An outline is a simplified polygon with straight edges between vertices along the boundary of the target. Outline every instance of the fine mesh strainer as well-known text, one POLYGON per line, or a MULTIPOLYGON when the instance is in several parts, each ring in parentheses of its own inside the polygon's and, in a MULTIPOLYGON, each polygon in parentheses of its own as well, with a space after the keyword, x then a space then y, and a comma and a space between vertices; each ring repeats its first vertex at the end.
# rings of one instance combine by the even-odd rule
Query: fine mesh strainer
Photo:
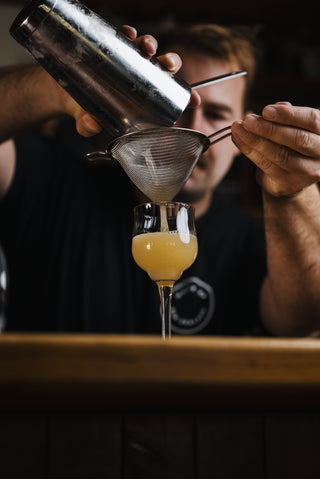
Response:
POLYGON ((230 126, 228 126, 208 136, 194 130, 172 127, 161 127, 143 130, 123 135, 112 141, 106 151, 93 152, 86 155, 87 160, 97 160, 101 158, 107 158, 117 160, 133 183, 152 201, 156 203, 171 201, 180 190, 189 177, 201 154, 212 145, 231 135, 230 126), (211 142, 210 138, 215 138, 211 142))

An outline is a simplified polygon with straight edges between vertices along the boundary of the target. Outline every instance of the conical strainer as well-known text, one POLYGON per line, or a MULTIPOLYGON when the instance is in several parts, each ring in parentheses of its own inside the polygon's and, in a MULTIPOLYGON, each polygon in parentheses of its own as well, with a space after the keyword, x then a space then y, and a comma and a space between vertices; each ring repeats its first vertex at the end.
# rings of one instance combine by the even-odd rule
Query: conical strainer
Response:
POLYGON ((87 160, 97 160, 101 158, 109 158, 117 160, 133 183, 152 201, 156 203, 171 201, 180 190, 189 177, 201 154, 211 145, 231 135, 230 125, 208 136, 194 130, 174 127, 161 127, 143 130, 123 135, 112 141, 106 151, 93 152, 86 155, 87 160), (213 136, 215 140, 210 141, 213 136))

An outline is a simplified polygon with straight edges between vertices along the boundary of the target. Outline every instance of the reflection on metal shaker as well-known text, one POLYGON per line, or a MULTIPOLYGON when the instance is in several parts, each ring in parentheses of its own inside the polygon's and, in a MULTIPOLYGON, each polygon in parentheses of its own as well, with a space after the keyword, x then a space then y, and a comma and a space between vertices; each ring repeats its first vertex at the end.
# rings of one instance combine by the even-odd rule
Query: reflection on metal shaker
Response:
POLYGON ((7 287, 7 267, 6 260, 1 244, 0 246, 0 334, 5 328, 6 319, 7 287))
POLYGON ((129 39, 113 26, 82 4, 74 0, 34 0, 23 8, 14 21, 10 29, 11 35, 28 50, 31 54, 51 75, 83 108, 96 117, 107 132, 114 137, 139 129, 157 125, 172 126, 187 106, 191 93, 191 87, 176 76, 162 69, 156 59, 146 59, 129 39))

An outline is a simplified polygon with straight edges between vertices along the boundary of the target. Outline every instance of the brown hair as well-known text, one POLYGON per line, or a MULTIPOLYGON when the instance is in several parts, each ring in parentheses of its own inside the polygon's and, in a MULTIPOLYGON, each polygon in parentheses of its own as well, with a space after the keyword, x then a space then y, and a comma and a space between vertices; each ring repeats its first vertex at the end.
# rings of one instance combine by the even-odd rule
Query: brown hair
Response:
POLYGON ((250 28, 240 26, 234 27, 228 27, 215 24, 199 24, 201 25, 188 26, 173 28, 162 33, 157 37, 159 42, 159 50, 163 51, 174 51, 174 45, 177 45, 191 52, 203 53, 214 58, 226 60, 231 63, 237 63, 241 70, 247 71, 246 80, 247 87, 246 92, 246 101, 252 85, 256 70, 256 66, 258 55, 258 50, 254 41, 254 33, 250 28))

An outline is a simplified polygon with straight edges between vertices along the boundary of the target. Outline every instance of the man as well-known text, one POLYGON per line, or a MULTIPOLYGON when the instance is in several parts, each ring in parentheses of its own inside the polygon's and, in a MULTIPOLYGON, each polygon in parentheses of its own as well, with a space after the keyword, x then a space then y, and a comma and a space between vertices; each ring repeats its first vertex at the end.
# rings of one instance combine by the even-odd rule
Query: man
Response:
MULTIPOLYGON (((265 108, 262 118, 251 114, 243 118, 248 78, 241 77, 200 89, 201 103, 194 93, 189 107, 176 124, 209 134, 228 124, 232 124, 233 143, 227 139, 205 151, 179 196, 196 207, 199 254, 195 263, 176 284, 173 302, 173 331, 182 334, 253 334, 257 331, 280 335, 314 334, 319 328, 320 266, 319 243, 320 239, 319 200, 320 116, 317 110, 296 107, 283 103, 265 108), (263 190, 264 211, 267 251, 267 266, 264 255, 264 235, 259 221, 241 214, 230 205, 221 203, 214 192, 230 168, 234 157, 240 151, 258 166, 258 180, 263 190)), ((9 271, 8 330, 82 331, 160 333, 159 299, 155 284, 134 264, 130 249, 133 205, 140 199, 121 170, 107 165, 92 166, 72 157, 72 153, 57 143, 30 135, 16 135, 42 122, 67 114, 75 117, 78 133, 89 137, 100 131, 99 125, 87 114, 38 66, 20 71, 3 72, 2 81, 2 111, 0 127, 3 143, 0 150, 0 192, 3 198, 0 208, 1 240, 6 254, 9 271)), ((252 57, 248 42, 236 33, 215 27, 208 27, 207 31, 190 32, 174 38, 170 44, 183 60, 180 74, 190 83, 239 69, 250 70, 247 59, 252 57), (227 45, 220 54, 210 52, 199 38, 213 39, 217 43, 227 45)), ((134 41, 150 56, 157 50, 153 37, 144 36, 134 41)), ((166 67, 175 73, 180 67, 180 58, 171 53, 161 58, 166 67)), ((133 39, 137 34, 127 26, 124 31, 133 39)))
MULTIPOLYGON (((257 177, 263 191, 263 207, 268 256, 268 273, 261 290, 260 308, 264 325, 275 334, 304 334, 317 327, 319 292, 319 266, 318 243, 320 222, 318 218, 319 192, 316 183, 319 179, 320 111, 306 108, 295 108, 286 102, 264 108, 262 117, 249 113, 241 122, 235 122, 232 127, 233 141, 240 151, 257 164, 257 177)), ((204 25, 173 34, 164 44, 180 55, 182 62, 180 73, 190 83, 234 70, 245 69, 249 72, 249 84, 252 79, 252 49, 244 38, 239 38, 236 30, 232 34, 221 27, 213 27, 204 25)), ((245 94, 245 83, 248 79, 241 77, 230 81, 207 87, 199 91, 202 99, 200 108, 186 112, 176 125, 197 129, 208 134, 242 117, 245 94)), ((230 167, 234 153, 226 141, 211 148, 205 154, 184 189, 186 199, 194 203, 198 213, 206 211, 212 199, 213 192, 230 167)))

